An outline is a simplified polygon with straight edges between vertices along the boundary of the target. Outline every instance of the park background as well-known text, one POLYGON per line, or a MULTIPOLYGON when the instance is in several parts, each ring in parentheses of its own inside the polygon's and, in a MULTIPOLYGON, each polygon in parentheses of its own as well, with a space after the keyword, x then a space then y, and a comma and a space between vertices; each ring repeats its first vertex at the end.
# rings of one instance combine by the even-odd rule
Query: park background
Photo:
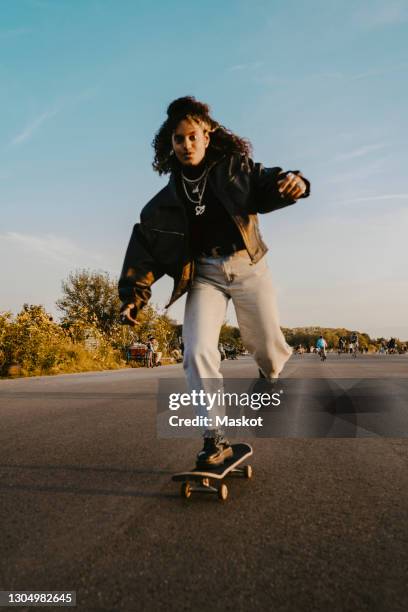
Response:
MULTIPOLYGON (((118 276, 131 230, 144 204, 167 182, 151 169, 153 136, 164 119, 168 102, 182 95, 194 95, 210 104, 215 118, 232 130, 252 141, 255 160, 289 169, 301 169, 312 183, 312 197, 289 208, 261 217, 261 230, 270 249, 268 259, 277 288, 282 324, 285 328, 312 327, 354 329, 372 336, 408 338, 407 310, 408 284, 405 268, 408 221, 406 176, 407 156, 407 123, 406 114, 408 55, 407 35, 408 5, 402 1, 263 1, 190 2, 86 0, 80 3, 72 0, 3 0, 0 6, 0 74, 3 85, 0 119, 0 262, 0 312, 22 313, 25 333, 33 339, 33 325, 49 325, 41 312, 22 310, 23 304, 41 305, 57 321, 60 314, 55 302, 62 297, 61 283, 80 270, 107 272, 113 281, 118 276)), ((153 301, 160 312, 171 291, 171 279, 163 279, 154 286, 153 301)), ((182 321, 184 300, 178 301, 167 314, 176 321, 182 321)), ((231 309, 228 319, 233 326, 236 320, 231 309)))

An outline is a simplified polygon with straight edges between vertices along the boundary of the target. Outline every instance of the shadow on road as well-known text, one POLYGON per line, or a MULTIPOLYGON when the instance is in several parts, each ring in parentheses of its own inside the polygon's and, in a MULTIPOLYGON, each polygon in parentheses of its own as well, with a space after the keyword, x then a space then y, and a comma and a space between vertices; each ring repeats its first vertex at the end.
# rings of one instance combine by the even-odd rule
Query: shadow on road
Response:
POLYGON ((0 468, 10 469, 51 470, 65 470, 76 471, 84 473, 95 471, 105 473, 111 472, 134 475, 143 474, 151 475, 156 474, 170 475, 175 472, 170 470, 150 469, 128 469, 103 466, 105 467, 67 465, 43 465, 39 464, 35 465, 21 464, 0 464, 0 468))
POLYGON ((137 491, 129 491, 97 489, 83 489, 76 487, 64 487, 41 485, 5 485, 0 483, 0 490, 5 491, 18 491, 41 492, 47 492, 62 493, 97 496, 123 497, 162 498, 173 498, 178 496, 172 493, 137 491))
MULTIPOLYGON (((84 495, 122 497, 120 496, 131 497, 158 498, 171 497, 175 495, 163 492, 151 492, 143 490, 126 489, 92 488, 85 488, 78 485, 66 486, 51 485, 41 484, 37 485, 29 484, 6 484, 0 482, 0 490, 5 491, 20 491, 64 493, 84 495)), ((92 467, 69 465, 56 465, 0 464, 0 469, 15 470, 37 470, 46 473, 50 471, 68 471, 79 472, 82 474, 89 474, 93 472, 103 473, 107 474, 112 473, 117 473, 132 476, 139 476, 143 475, 154 476, 170 475, 175 471, 156 469, 127 469, 111 467, 92 467)), ((153 478, 153 482, 146 483, 144 486, 149 487, 157 484, 153 478)))

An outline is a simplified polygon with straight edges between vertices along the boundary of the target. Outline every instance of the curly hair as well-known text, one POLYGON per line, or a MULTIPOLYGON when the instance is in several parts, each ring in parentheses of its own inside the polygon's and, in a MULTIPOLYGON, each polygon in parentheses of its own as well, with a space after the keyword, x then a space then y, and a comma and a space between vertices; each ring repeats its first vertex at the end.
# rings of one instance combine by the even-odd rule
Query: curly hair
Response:
POLYGON ((210 107, 206 104, 197 100, 191 96, 186 96, 174 100, 168 107, 166 121, 161 125, 152 142, 155 154, 153 164, 153 169, 160 174, 166 174, 176 169, 179 163, 173 154, 172 135, 180 121, 187 119, 197 123, 210 135, 210 141, 206 155, 211 160, 219 159, 224 154, 238 153, 245 156, 250 156, 252 148, 248 140, 238 136, 214 120, 210 115, 210 107))

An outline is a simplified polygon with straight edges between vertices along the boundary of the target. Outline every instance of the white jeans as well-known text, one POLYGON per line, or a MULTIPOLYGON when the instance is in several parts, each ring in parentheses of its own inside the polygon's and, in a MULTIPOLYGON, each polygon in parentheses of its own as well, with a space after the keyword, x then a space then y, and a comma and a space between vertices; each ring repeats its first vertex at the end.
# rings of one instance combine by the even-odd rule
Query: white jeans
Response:
MULTIPOLYGON (((243 250, 226 257, 214 258, 200 258, 196 263, 196 276, 187 297, 183 329, 184 351, 184 368, 190 390, 206 389, 211 379, 211 386, 214 390, 214 382, 219 381, 218 389, 222 387, 222 376, 220 370, 221 357, 218 348, 220 330, 225 319, 229 298, 233 301, 243 343, 254 358, 259 368, 267 379, 277 378, 293 351, 287 344, 280 328, 275 292, 265 256, 258 263, 253 264, 247 252, 243 250)), ((203 414, 203 410, 199 409, 197 414, 203 414)))

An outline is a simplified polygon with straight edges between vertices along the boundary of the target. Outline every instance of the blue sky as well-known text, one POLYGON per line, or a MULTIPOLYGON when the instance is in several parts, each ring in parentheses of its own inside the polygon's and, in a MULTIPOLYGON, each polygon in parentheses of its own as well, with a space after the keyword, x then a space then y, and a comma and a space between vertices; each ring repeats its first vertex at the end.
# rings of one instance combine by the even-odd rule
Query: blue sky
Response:
MULTIPOLYGON (((408 285, 405 262, 408 231, 407 141, 408 47, 408 3, 404 1, 274 0, 189 2, 105 0, 0 0, 0 209, 0 310, 17 311, 24 302, 44 304, 54 314, 54 302, 61 296, 61 282, 73 270, 83 268, 106 270, 117 277, 133 223, 137 221, 141 208, 168 179, 153 174, 151 140, 164 118, 167 104, 176 97, 189 94, 210 103, 215 119, 253 142, 255 159, 269 165, 302 170, 312 183, 312 197, 292 207, 261 217, 262 233, 270 248, 268 259, 278 291, 282 325, 294 327, 304 325, 345 326, 378 335, 408 337, 408 285)), ((163 279, 154 287, 153 302, 163 305, 171 291, 170 279, 163 279)), ((183 301, 177 302, 168 314, 182 321, 183 301)))

